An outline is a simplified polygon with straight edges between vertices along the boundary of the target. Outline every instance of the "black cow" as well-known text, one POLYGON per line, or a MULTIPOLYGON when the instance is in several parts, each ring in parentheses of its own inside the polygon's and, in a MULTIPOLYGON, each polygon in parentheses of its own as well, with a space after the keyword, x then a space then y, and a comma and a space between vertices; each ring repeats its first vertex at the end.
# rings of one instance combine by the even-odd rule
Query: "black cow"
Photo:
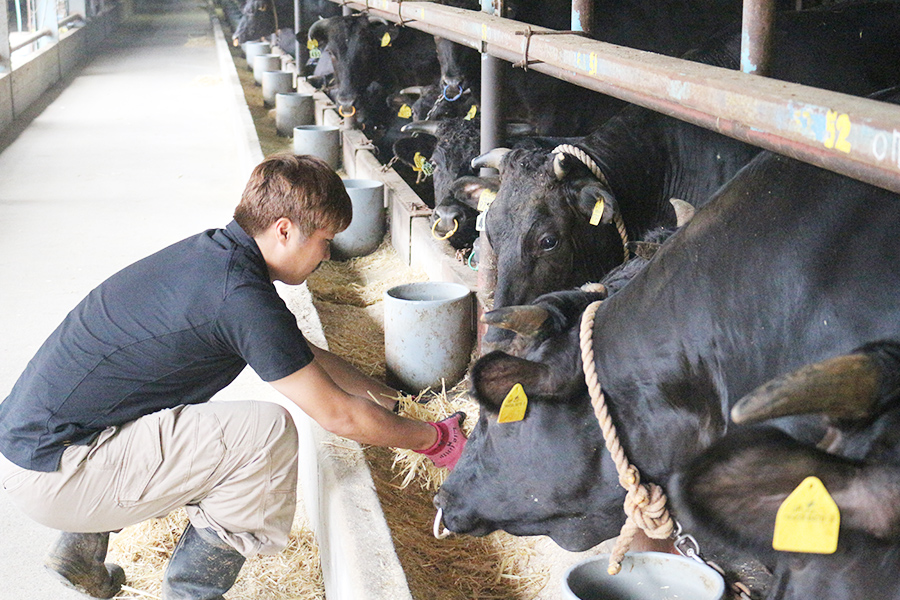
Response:
POLYGON ((341 5, 325 0, 301 0, 301 28, 299 35, 294 30, 295 13, 293 0, 246 0, 241 10, 242 15, 233 33, 233 42, 235 46, 251 41, 259 40, 274 35, 277 46, 291 55, 295 55, 295 41, 302 38, 302 43, 306 43, 306 33, 309 27, 316 19, 341 15, 341 5))
POLYGON ((898 600, 900 591, 900 481, 900 344, 889 342, 869 344, 851 354, 810 365, 765 385, 735 406, 733 418, 744 423, 787 414, 821 413, 829 416, 833 433, 828 444, 805 444, 774 428, 749 428, 728 435, 701 454, 670 482, 670 495, 681 525, 698 537, 745 548, 775 567, 769 600, 841 600, 854 597, 869 600, 898 600), (833 553, 799 553, 773 550, 776 516, 783 502, 812 475, 820 481, 839 508, 840 527, 833 553))
MULTIPOLYGON (((639 239, 651 228, 673 224, 675 217, 668 200, 677 197, 699 207, 707 202, 712 193, 757 153, 758 149, 730 138, 632 104, 576 145, 596 162, 607 182, 602 182, 568 153, 555 158, 547 152, 510 151, 500 162, 501 188, 486 218, 486 232, 497 256, 497 283, 494 298, 496 307, 526 303, 544 293, 598 280, 624 257, 622 241, 612 216, 620 215, 630 239, 639 239), (596 227, 588 222, 600 199, 605 202, 602 222, 596 227)), ((900 82, 900 4, 876 3, 776 14, 773 73, 777 78, 826 89, 862 95, 900 82)), ((740 55, 740 31, 724 35, 690 57, 694 60, 737 69, 740 55)), ((486 339, 493 343, 504 337, 492 330, 486 339)))
POLYGON ((335 78, 335 87, 330 91, 343 117, 353 116, 356 122, 377 145, 394 118, 389 101, 391 95, 406 87, 431 84, 438 79, 439 69, 433 36, 411 28, 401 27, 382 19, 365 15, 333 17, 316 22, 309 30, 309 39, 314 41, 322 51, 330 54, 335 78))
MULTIPOLYGON (((900 240, 895 226, 900 220, 900 195, 772 153, 763 153, 740 171, 693 220, 667 240, 641 271, 597 310, 591 335, 595 367, 622 445, 644 479, 666 487, 669 477, 734 428, 728 419, 731 406, 762 383, 811 363, 882 340, 900 341, 900 270, 900 240)), ((508 307, 488 314, 488 322, 505 323, 529 334, 531 341, 518 357, 495 350, 478 360, 470 372, 471 390, 482 411, 462 458, 435 498, 449 530, 481 536, 499 528, 516 535, 547 535, 567 550, 583 550, 617 534, 624 521, 622 490, 593 413, 580 362, 579 325, 583 309, 600 295, 573 291, 547 294, 528 307, 508 307), (498 408, 514 384, 521 384, 529 400, 523 421, 498 424, 498 408)), ((772 423, 801 444, 816 444, 828 430, 827 420, 817 416, 788 416, 772 423)), ((894 91, 890 101, 900 103, 900 93, 894 91)))

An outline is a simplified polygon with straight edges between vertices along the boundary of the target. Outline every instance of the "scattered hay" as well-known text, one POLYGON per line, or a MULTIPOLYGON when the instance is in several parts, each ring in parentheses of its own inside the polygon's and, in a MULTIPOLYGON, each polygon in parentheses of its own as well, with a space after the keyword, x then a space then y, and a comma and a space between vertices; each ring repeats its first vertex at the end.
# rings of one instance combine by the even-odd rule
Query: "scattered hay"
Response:
MULTIPOLYGON (((324 600, 325 594, 318 549, 313 533, 307 525, 302 507, 298 507, 288 547, 276 556, 257 556, 247 560, 234 587, 224 597, 234 600, 324 600)), ((152 519, 125 529, 112 537, 107 560, 122 566, 126 573, 126 584, 116 598, 120 600, 160 599, 163 573, 173 550, 188 521, 185 511, 180 508, 164 518, 152 519)))

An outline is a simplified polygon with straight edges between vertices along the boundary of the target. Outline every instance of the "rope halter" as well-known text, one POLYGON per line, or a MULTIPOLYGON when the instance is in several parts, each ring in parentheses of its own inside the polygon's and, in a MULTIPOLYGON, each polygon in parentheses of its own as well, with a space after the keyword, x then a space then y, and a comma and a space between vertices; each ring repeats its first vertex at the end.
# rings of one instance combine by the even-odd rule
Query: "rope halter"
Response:
MULTIPOLYGON (((556 161, 558 155, 565 154, 569 155, 578 160, 588 168, 591 172, 600 182, 606 188, 610 187, 606 177, 600 168, 596 163, 585 151, 571 144, 561 144, 555 148, 551 153, 556 161)), ((623 244, 624 260, 627 261, 630 255, 627 245, 629 241, 626 228, 620 212, 616 210, 613 216, 613 219, 623 244)))
POLYGON ((639 470, 629 461, 619 440, 597 375, 593 349, 593 330, 595 314, 602 301, 595 301, 587 307, 582 317, 580 333, 580 344, 585 380, 588 386, 592 405, 607 448, 616 466, 620 484, 626 491, 624 509, 627 517, 609 560, 608 572, 613 575, 620 571, 623 558, 638 530, 643 530, 648 537, 654 539, 666 539, 672 535, 675 524, 666 507, 667 499, 661 487, 652 483, 641 483, 639 470))

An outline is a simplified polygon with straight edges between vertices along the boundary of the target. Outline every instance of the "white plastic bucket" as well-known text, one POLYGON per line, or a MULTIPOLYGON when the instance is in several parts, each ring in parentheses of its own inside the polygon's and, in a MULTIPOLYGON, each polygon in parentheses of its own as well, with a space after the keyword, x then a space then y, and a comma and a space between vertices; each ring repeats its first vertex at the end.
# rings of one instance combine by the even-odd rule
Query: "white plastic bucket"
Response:
POLYGON ((276 101, 276 94, 289 92, 293 91, 293 74, 286 71, 275 70, 262 72, 262 93, 263 101, 265 106, 274 106, 276 101))
POLYGON ((565 600, 669 600, 673 599, 698 600, 723 600, 725 591, 723 578, 710 567, 682 555, 656 552, 627 553, 623 559, 621 571, 615 575, 608 574, 609 554, 596 556, 581 562, 566 571, 563 578, 563 596, 565 600))
POLYGON ((468 286, 447 282, 416 282, 392 287, 384 293, 384 320, 387 381, 390 385, 411 393, 417 393, 426 388, 441 389, 442 379, 448 387, 457 383, 464 376, 470 360, 474 341, 473 298, 468 286))
POLYGON ((254 41, 252 42, 247 42, 243 45, 245 56, 246 57, 248 70, 253 70, 254 62, 256 56, 268 54, 271 52, 271 45, 267 42, 254 41))
POLYGON ((313 125, 315 121, 314 111, 315 107, 313 95, 295 92, 275 93, 275 116, 276 130, 279 136, 289 137, 293 135, 294 127, 305 125, 313 125))
POLYGON ((257 85, 262 85, 262 73, 269 71, 277 71, 281 69, 281 59, 280 55, 274 54, 264 54, 258 55, 253 59, 253 69, 254 79, 257 85))
POLYGON ((367 255, 376 250, 383 240, 386 229, 386 215, 384 205, 384 186, 382 182, 370 179, 344 179, 343 183, 352 202, 353 210, 352 220, 348 228, 335 236, 332 245, 332 258, 338 260, 367 255))
POLYGON ((312 155, 322 159, 335 170, 340 166, 341 146, 341 133, 339 128, 335 126, 315 125, 304 125, 293 128, 293 154, 303 154, 312 155))

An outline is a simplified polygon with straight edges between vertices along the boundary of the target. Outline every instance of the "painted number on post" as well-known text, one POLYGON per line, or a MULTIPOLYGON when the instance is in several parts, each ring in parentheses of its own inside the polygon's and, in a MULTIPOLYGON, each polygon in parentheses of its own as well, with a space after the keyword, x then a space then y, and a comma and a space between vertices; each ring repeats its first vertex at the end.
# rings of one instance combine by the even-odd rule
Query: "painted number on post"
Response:
POLYGON ((850 117, 845 113, 840 114, 835 111, 828 110, 826 114, 826 138, 824 142, 825 147, 830 149, 832 148, 848 154, 851 150, 851 144, 847 139, 850 133, 851 127, 850 117))

